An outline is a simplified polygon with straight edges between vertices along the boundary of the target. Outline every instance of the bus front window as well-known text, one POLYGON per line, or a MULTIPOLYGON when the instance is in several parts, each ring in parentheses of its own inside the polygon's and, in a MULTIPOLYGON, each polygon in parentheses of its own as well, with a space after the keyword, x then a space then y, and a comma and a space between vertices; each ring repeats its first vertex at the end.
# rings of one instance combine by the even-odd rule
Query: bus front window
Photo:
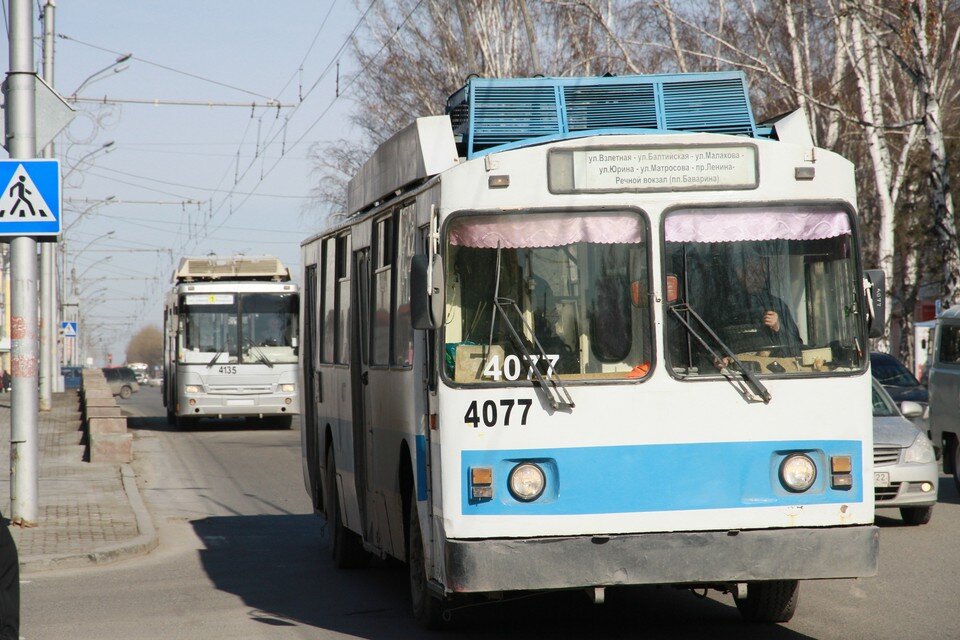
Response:
POLYGON ((778 208, 752 209, 682 210, 668 213, 665 223, 665 276, 676 280, 680 305, 667 310, 667 357, 675 376, 717 375, 729 360, 724 345, 755 375, 826 374, 832 372, 860 370, 865 364, 864 339, 859 308, 852 232, 847 212, 821 208, 778 208), (717 343, 687 309, 699 315, 723 345, 717 343), (686 320, 700 339, 680 319, 686 320), (701 341, 709 343, 712 354, 701 341))
POLYGON ((235 294, 186 294, 181 299, 182 341, 179 359, 180 363, 209 363, 214 362, 224 364, 237 363, 239 354, 237 343, 237 307, 235 294))
POLYGON ((451 222, 448 232, 445 351, 447 377, 457 383, 511 382, 532 380, 532 365, 542 373, 555 372, 562 380, 619 379, 643 378, 648 372, 652 349, 645 220, 635 213, 620 212, 607 214, 568 214, 540 213, 463 216, 451 222))
POLYGON ((298 358, 297 352, 298 298, 297 294, 246 293, 241 296, 240 307, 241 329, 241 353, 243 362, 296 363, 298 358))

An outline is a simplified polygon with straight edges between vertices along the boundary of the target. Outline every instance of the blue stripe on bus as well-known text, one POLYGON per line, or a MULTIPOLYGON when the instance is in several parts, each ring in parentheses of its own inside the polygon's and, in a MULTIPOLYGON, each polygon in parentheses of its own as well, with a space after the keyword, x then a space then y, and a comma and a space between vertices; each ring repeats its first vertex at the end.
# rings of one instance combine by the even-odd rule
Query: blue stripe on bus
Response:
POLYGON ((731 442, 490 451, 470 450, 461 452, 462 515, 571 515, 759 507, 862 502, 864 493, 863 481, 862 442, 854 440, 731 442), (780 462, 792 452, 805 452, 817 465, 817 477, 812 488, 803 494, 791 493, 784 489, 779 479, 780 462), (516 500, 509 491, 508 474, 518 464, 525 461, 535 462, 543 469, 547 479, 544 493, 536 501, 525 503, 516 500), (830 456, 845 455, 852 457, 854 487, 844 490, 830 488, 830 456), (491 467, 493 471, 493 499, 473 499, 470 484, 470 467, 491 467))
POLYGON ((426 438, 423 434, 415 436, 416 460, 416 485, 417 501, 423 501, 427 499, 427 449, 426 438))

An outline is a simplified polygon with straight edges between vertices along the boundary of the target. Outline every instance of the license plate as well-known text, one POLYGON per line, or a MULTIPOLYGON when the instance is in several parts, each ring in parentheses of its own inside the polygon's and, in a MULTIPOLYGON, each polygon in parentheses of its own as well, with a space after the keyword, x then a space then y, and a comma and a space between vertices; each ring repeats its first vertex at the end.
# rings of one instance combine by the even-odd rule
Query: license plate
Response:
POLYGON ((888 472, 874 472, 874 487, 890 487, 890 477, 888 472))

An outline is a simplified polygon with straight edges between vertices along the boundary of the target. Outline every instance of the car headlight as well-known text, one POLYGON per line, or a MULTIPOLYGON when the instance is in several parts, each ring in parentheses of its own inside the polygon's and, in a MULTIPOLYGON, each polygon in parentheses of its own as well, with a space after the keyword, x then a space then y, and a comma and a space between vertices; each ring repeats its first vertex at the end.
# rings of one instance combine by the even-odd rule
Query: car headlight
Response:
POLYGON ((922 433, 918 433, 913 443, 906 450, 904 454, 904 462, 913 463, 929 463, 935 461, 935 451, 929 439, 922 433))
POLYGON ((184 385, 184 393, 201 393, 201 387, 197 385, 184 385))
POLYGON ((783 484, 790 492, 802 492, 808 490, 813 484, 817 476, 816 466, 810 457, 801 453, 794 453, 786 457, 780 465, 780 477, 783 484))
POLYGON ((280 384, 280 391, 286 393, 291 393, 295 392, 296 388, 295 384, 280 384))
POLYGON ((545 488, 545 475, 543 471, 538 465, 531 463, 520 463, 509 474, 509 487, 512 494, 518 501, 529 502, 535 500, 541 496, 545 488))

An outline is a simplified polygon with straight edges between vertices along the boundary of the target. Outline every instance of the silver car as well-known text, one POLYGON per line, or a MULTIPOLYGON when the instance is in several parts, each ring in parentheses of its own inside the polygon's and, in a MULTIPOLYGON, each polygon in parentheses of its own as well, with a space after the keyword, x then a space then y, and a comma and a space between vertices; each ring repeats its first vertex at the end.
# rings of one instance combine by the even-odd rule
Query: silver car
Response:
POLYGON ((911 401, 904 401, 899 409, 881 385, 874 379, 873 388, 874 473, 875 508, 899 508, 905 525, 918 525, 927 523, 932 515, 933 507, 937 500, 939 471, 934 449, 928 437, 906 417, 917 417, 923 413, 923 406, 911 401))

